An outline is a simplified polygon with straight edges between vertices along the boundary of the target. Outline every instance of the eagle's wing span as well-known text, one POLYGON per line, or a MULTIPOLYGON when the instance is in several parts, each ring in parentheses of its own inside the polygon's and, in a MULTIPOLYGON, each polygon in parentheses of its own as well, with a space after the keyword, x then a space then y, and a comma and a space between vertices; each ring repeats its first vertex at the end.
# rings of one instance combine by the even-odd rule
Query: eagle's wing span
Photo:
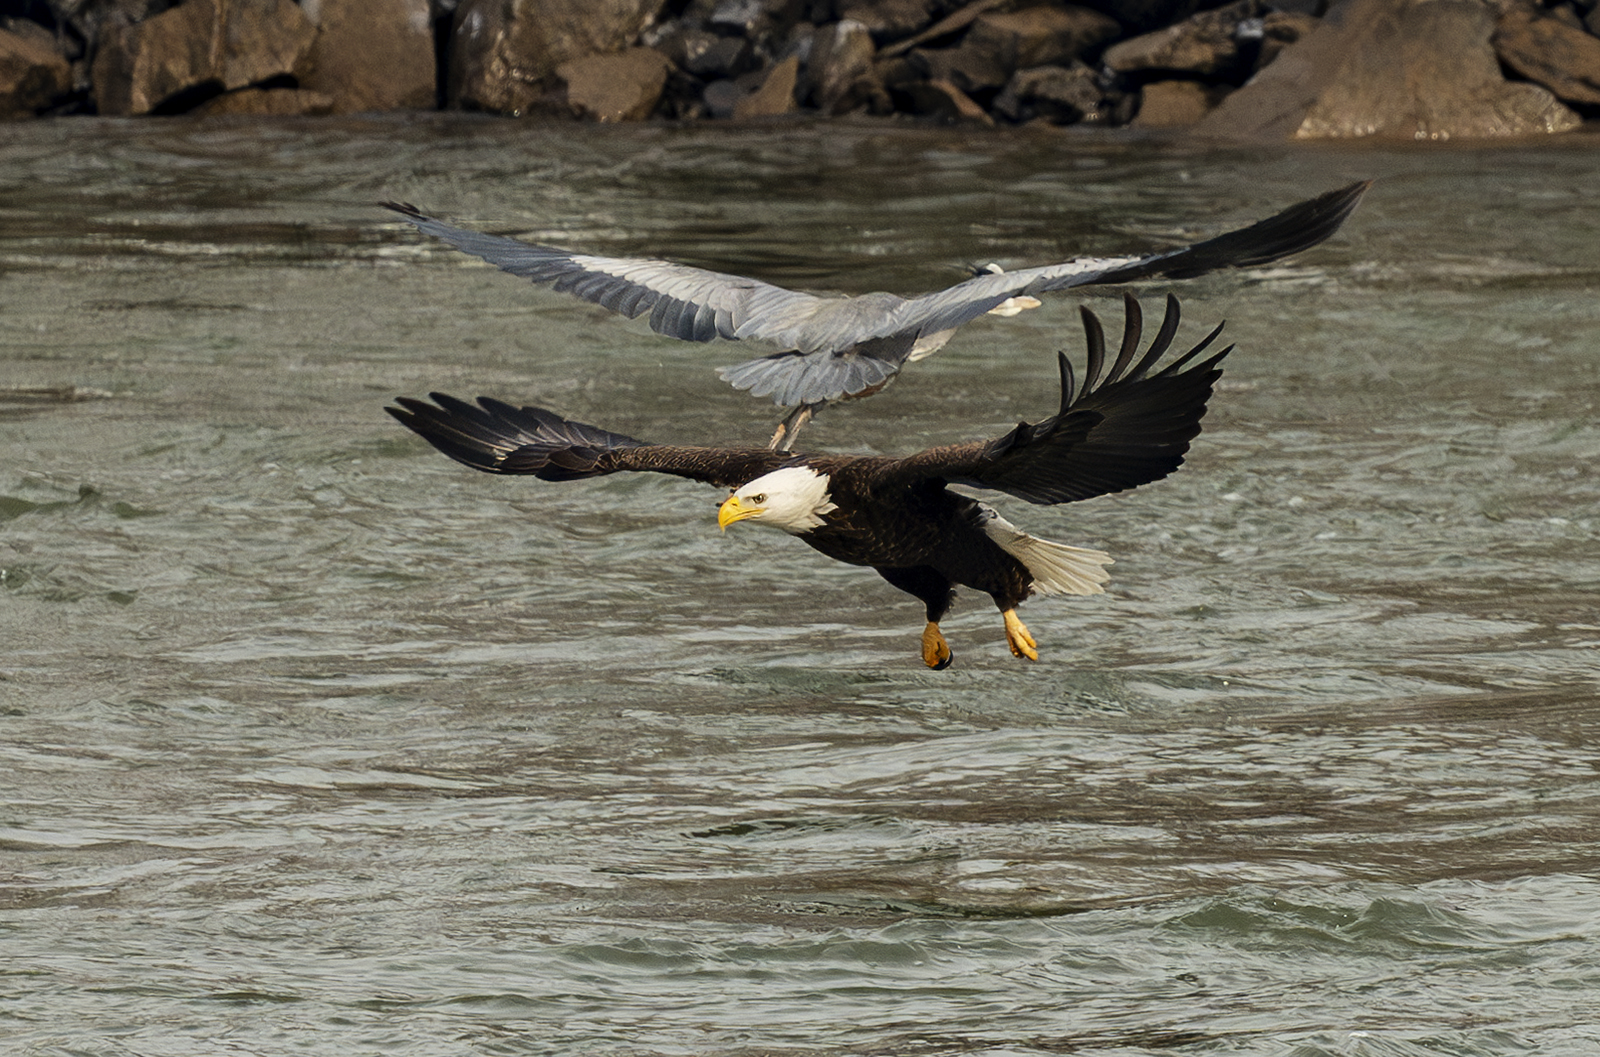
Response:
POLYGON ((690 341, 754 338, 802 347, 792 336, 828 300, 747 278, 660 260, 601 257, 571 252, 554 247, 458 228, 426 215, 410 204, 383 202, 422 231, 507 272, 582 298, 633 319, 649 312, 649 326, 659 334, 690 341))
POLYGON ((1179 250, 1139 257, 1083 258, 1057 264, 1006 272, 981 274, 948 289, 905 301, 879 330, 864 338, 910 329, 923 335, 953 328, 975 319, 1014 296, 1038 294, 1077 286, 1125 283, 1152 277, 1189 278, 1224 268, 1252 266, 1271 262, 1315 246, 1333 235, 1360 202, 1372 181, 1361 181, 1301 203, 1252 225, 1179 250))
POLYGON ((446 455, 470 467, 489 473, 532 475, 545 480, 574 480, 625 471, 660 472, 731 488, 779 467, 790 456, 765 449, 722 449, 656 445, 563 418, 538 407, 515 407, 484 396, 474 405, 439 392, 429 394, 434 404, 402 396, 386 411, 446 455))
POLYGON ((1088 361, 1082 393, 1076 393, 1071 365, 1064 353, 1059 354, 1062 394, 1059 414, 1034 426, 1024 422, 1005 435, 992 440, 930 449, 890 465, 883 473, 889 479, 943 480, 1003 491, 1033 503, 1058 504, 1121 491, 1163 478, 1180 467, 1190 442, 1200 431, 1200 422, 1228 347, 1184 371, 1221 333, 1220 325, 1188 352, 1157 371, 1153 370, 1175 335, 1179 319, 1178 301, 1169 294, 1163 324, 1148 350, 1135 363, 1142 322, 1138 303, 1130 296, 1125 297, 1126 317, 1123 341, 1103 381, 1106 358, 1104 335, 1097 317, 1085 307, 1082 311, 1088 342, 1088 361))

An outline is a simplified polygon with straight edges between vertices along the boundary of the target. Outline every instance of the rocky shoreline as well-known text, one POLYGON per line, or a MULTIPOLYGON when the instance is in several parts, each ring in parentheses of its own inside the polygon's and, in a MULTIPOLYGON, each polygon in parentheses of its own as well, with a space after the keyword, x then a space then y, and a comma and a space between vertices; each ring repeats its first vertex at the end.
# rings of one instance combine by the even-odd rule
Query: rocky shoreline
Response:
POLYGON ((930 121, 1181 129, 1230 140, 1364 137, 1434 140, 1556 134, 1600 119, 1600 0, 1083 0, 1082 4, 1031 0, 300 0, 25 0, 0 22, 0 118, 88 114, 115 116, 198 114, 317 115, 402 110, 457 109, 606 121, 770 119, 793 113, 907 115, 930 121))

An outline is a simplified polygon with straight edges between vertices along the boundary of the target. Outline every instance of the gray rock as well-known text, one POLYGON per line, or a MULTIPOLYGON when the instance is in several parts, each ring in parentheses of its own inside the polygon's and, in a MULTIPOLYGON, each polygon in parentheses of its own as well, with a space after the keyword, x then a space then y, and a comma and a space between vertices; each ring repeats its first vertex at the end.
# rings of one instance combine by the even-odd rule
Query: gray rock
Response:
POLYGON ((558 66, 578 57, 616 51, 629 44, 656 18, 665 0, 464 0, 456 12, 450 49, 447 100, 451 105, 510 114, 523 114, 542 102, 555 87, 554 76, 558 66))
POLYGON ((1591 105, 1600 104, 1600 39, 1525 2, 1507 3, 1501 10, 1491 40, 1500 61, 1526 78, 1544 86, 1560 99, 1591 105))
POLYGON ((1221 8, 1201 13, 1161 30, 1122 41, 1106 49, 1103 58, 1105 65, 1118 72, 1155 71, 1211 75, 1226 74, 1242 68, 1247 45, 1253 55, 1260 33, 1260 24, 1249 24, 1260 19, 1265 10, 1262 0, 1241 0, 1221 8))
POLYGON ((193 0, 140 23, 108 31, 102 40, 92 70, 94 98, 100 113, 124 116, 151 112, 176 97, 214 86, 217 91, 242 87, 282 76, 304 76, 316 31, 299 6, 288 0, 193 0))
POLYGON ((308 74, 300 80, 300 87, 332 98, 332 112, 343 113, 405 109, 432 109, 436 103, 436 64, 428 0, 302 0, 302 7, 318 28, 308 74))
POLYGON ((1484 0, 1355 0, 1332 9, 1315 32, 1290 47, 1246 86, 1231 94, 1196 128, 1197 134, 1226 139, 1330 138, 1376 136, 1410 139, 1482 138, 1566 131, 1581 125, 1581 119, 1538 85, 1506 82, 1489 42, 1495 16, 1484 0))
POLYGON ((71 65, 58 51, 33 37, 0 30, 0 119, 33 117, 71 89, 71 65))
POLYGON ((666 55, 681 70, 703 79, 734 77, 753 69, 758 61, 751 42, 743 37, 729 37, 691 26, 679 26, 661 36, 652 46, 666 55))
POLYGON ((864 106, 875 112, 887 112, 890 108, 888 95, 874 69, 875 47, 865 26, 846 20, 819 29, 813 41, 802 90, 818 109, 829 115, 843 114, 864 106))

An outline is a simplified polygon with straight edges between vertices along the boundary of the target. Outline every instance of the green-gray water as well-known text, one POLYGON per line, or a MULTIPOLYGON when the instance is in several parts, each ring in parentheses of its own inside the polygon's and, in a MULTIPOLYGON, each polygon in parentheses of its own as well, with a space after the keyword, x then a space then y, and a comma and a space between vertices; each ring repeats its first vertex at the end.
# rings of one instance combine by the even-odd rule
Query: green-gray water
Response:
MULTIPOLYGON (((763 130, 574 127, 443 119, 274 125, 72 120, 9 127, 0 157, 0 805, 0 1051, 27 1055, 998 1054, 1564 1055, 1600 1048, 1600 649, 1599 210, 1592 139, 1495 150, 1208 152, 1113 139, 806 124, 763 130), (736 345, 681 345, 427 243, 373 204, 400 198, 458 221, 617 255, 663 255, 816 290, 920 292, 956 281, 967 263, 1028 264, 1200 238, 1367 175, 1381 181, 1333 242, 1286 264, 1179 284, 1189 339, 1226 317, 1235 352, 1186 468, 1129 495, 1051 509, 995 500, 1024 529, 1116 555, 1109 595, 1026 604, 1039 664, 1011 659, 989 600, 964 595, 947 627, 957 666, 922 670, 916 602, 775 532, 715 530, 716 491, 669 479, 615 478, 565 485, 478 475, 441 458, 381 413, 394 394, 496 394, 653 440, 761 444, 778 411, 721 385, 711 368, 751 354, 736 345)), ((981 320, 875 400, 828 411, 804 439, 822 448, 893 453, 995 433, 1054 406, 1054 349, 1082 358, 1079 303, 1120 325, 1115 294, 1066 295, 1018 318, 981 320)))

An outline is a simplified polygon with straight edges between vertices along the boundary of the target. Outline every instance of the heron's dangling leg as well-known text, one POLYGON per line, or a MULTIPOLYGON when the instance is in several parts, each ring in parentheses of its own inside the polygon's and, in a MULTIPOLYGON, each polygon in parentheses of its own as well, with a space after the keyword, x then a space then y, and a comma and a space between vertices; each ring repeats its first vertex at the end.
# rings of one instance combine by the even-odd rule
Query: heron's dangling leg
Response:
POLYGON ((784 451, 791 450, 799 430, 827 405, 826 401, 802 404, 793 409, 777 428, 769 444, 769 450, 784 451))

